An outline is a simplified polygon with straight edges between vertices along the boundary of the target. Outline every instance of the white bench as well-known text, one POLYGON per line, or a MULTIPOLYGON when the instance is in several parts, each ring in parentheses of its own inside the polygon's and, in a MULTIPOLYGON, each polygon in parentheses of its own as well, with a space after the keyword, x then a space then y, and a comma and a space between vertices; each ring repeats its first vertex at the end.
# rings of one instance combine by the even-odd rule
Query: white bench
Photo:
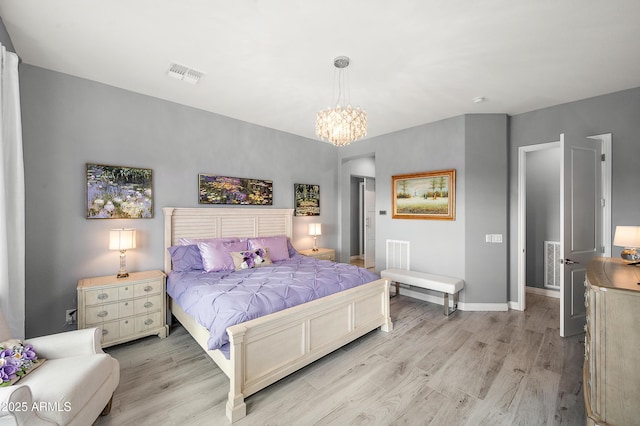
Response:
POLYGON ((408 270, 396 269, 387 269, 380 272, 382 278, 395 282, 396 291, 395 295, 399 295, 399 283, 402 283, 426 289, 442 292, 444 293, 444 314, 448 316, 457 310, 459 292, 464 288, 464 280, 450 277, 408 270), (453 294, 453 308, 449 310, 449 295, 453 294))

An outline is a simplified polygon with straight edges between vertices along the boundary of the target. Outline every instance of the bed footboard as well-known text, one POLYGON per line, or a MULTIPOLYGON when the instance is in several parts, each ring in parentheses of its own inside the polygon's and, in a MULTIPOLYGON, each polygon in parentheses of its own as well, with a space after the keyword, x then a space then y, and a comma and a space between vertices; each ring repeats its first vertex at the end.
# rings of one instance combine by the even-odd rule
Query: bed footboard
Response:
POLYGON ((229 327, 231 370, 229 396, 226 409, 227 416, 232 423, 247 415, 244 398, 252 394, 371 331, 379 327, 388 333, 393 328, 389 311, 389 284, 387 280, 380 279, 351 289, 260 318, 229 327))

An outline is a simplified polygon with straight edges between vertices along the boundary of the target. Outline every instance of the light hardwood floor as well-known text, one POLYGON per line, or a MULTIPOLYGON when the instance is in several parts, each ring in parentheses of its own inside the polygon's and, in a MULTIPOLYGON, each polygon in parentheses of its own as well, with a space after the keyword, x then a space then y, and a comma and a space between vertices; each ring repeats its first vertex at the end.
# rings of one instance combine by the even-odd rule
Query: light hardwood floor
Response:
MULTIPOLYGON (((391 299, 391 312, 395 327, 392 333, 375 331, 246 399, 248 416, 234 424, 239 425, 495 425, 585 425, 582 387, 583 335, 564 339, 559 336, 559 300, 530 294, 526 312, 458 312, 447 318, 441 313, 443 307, 400 295, 391 299)), ((175 324, 168 339, 152 337, 105 349, 121 362, 121 381, 115 393, 111 415, 96 420, 96 425, 220 425, 229 424, 224 414, 229 381, 182 327, 175 324)))

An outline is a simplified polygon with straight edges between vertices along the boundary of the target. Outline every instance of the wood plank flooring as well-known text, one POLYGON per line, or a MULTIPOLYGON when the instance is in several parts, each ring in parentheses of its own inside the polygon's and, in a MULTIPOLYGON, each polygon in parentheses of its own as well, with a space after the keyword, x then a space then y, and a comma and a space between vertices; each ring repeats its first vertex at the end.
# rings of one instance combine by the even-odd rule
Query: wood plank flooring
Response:
MULTIPOLYGON (((570 338, 559 338, 559 300, 529 293, 527 311, 491 312, 457 312, 448 318, 442 315, 442 307, 401 295, 390 300, 394 332, 375 331, 246 399, 248 415, 234 425, 576 425, 585 425, 582 387, 583 335, 570 338)), ((94 425, 229 425, 224 414, 229 380, 180 325, 174 325, 168 338, 149 337, 104 350, 121 361, 121 381, 115 393, 111 414, 96 421, 94 425)))

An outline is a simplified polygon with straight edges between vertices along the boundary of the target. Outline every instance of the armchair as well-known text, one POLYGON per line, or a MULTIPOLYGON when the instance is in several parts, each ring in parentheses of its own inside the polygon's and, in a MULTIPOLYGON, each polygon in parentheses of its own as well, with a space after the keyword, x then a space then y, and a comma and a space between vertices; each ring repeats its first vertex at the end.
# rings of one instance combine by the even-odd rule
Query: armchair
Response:
MULTIPOLYGON (((118 385, 120 372, 118 361, 102 351, 100 342, 101 338, 100 329, 91 328, 44 336, 25 340, 25 344, 31 344, 40 359, 45 358, 46 362, 11 386, 0 388, 0 425, 88 425, 93 423, 99 415, 106 415, 110 411, 113 393, 118 385)), ((0 341, 5 341, 11 338, 4 317, 0 311, 0 341)))

